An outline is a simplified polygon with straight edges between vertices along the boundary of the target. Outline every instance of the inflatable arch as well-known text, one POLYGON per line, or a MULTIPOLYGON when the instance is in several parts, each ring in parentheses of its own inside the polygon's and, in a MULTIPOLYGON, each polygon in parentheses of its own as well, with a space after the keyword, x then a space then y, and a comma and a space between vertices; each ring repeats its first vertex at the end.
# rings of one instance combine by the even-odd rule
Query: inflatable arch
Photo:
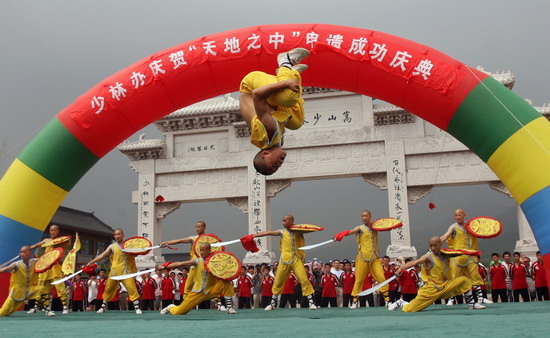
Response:
MULTIPOLYGON (((242 77, 250 71, 257 70, 273 73, 276 67, 276 54, 295 47, 305 47, 312 51, 306 63, 311 67, 303 76, 304 86, 329 87, 372 96, 400 106, 453 135, 486 162, 508 188, 524 212, 533 230, 547 266, 550 266, 550 123, 522 99, 490 77, 429 47, 391 35, 366 29, 320 24, 297 24, 249 27, 199 38, 152 55, 124 69, 99 83, 58 114, 22 151, 0 181, 0 262, 6 261, 19 251, 19 246, 36 242, 68 192, 100 158, 139 129, 180 108, 212 97, 237 90, 242 77)), ((550 269, 546 270, 550 281, 550 269)))

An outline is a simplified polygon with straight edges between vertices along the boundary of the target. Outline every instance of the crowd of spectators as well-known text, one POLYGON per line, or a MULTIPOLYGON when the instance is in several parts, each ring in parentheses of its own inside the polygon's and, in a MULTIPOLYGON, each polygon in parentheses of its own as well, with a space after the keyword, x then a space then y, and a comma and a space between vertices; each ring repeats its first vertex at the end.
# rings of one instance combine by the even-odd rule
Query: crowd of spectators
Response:
MULTIPOLYGON (((508 252, 503 252, 502 257, 497 253, 493 253, 488 267, 479 262, 479 273, 486 283, 482 287, 485 298, 489 293, 493 302, 522 302, 549 300, 549 295, 544 266, 540 252, 536 253, 537 261, 531 264, 530 258, 517 252, 512 255, 508 252)), ((315 305, 322 307, 347 307, 351 305, 352 299, 351 293, 355 282, 354 261, 345 260, 331 260, 324 264, 319 261, 309 262, 304 266, 315 291, 315 305)), ((154 274, 147 273, 135 279, 140 296, 142 310, 159 310, 170 304, 180 305, 187 278, 188 270, 185 268, 180 271, 166 271, 156 270, 154 274)), ((265 308, 270 303, 272 295, 271 290, 278 263, 244 266, 238 277, 234 279, 235 295, 234 304, 238 304, 239 309, 265 308)), ((107 275, 105 270, 100 270, 99 275, 83 280, 79 274, 71 281, 66 281, 72 311, 93 311, 101 306, 107 275)), ((423 284, 421 267, 417 266, 409 271, 405 271, 396 279, 389 283, 389 297, 391 303, 401 298, 408 302, 415 298, 418 290, 423 284)), ((278 308, 307 307, 307 298, 302 296, 301 287, 295 275, 290 273, 278 301, 278 308)), ((128 293, 121 283, 117 298, 108 303, 108 310, 133 310, 133 304, 128 299, 128 293)), ((391 260, 388 256, 380 257, 386 279, 392 276, 399 267, 413 258, 391 260)), ((360 307, 385 306, 385 301, 377 291, 369 295, 358 298, 360 307)), ((377 284, 369 272, 363 282, 363 290, 369 289, 377 284)), ((200 309, 217 308, 224 305, 218 300, 212 302, 208 301, 199 305, 200 309)), ((54 287, 52 293, 53 311, 61 309, 61 303, 54 287)), ((462 303, 462 299, 458 297, 448 304, 462 303)))

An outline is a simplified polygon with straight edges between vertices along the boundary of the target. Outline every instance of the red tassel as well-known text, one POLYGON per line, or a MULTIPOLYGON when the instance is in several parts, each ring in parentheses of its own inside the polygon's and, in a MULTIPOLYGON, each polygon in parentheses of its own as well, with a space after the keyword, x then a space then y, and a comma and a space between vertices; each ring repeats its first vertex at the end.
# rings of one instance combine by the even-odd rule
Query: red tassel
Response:
POLYGON ((242 246, 248 251, 254 253, 259 251, 259 248, 258 248, 254 239, 254 236, 251 234, 240 238, 242 246))
POLYGON ((160 203, 164 201, 165 199, 162 195, 158 195, 155 199, 156 202, 160 203))
POLYGON ((429 204, 429 208, 431 209, 435 209, 436 208, 436 204, 435 204, 431 202, 429 204))

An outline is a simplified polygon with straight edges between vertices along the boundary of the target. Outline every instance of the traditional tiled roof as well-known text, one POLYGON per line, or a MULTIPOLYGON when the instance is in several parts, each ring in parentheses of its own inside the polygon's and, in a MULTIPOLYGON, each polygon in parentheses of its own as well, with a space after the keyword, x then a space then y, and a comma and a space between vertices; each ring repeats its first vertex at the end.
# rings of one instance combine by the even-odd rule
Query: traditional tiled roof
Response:
POLYGON ((70 228, 74 230, 90 233, 94 233, 99 235, 112 236, 114 229, 97 218, 94 214, 94 212, 88 212, 60 206, 54 215, 51 221, 51 224, 56 224, 63 228, 70 228))
POLYGON ((166 254, 162 254, 162 255, 167 262, 169 261, 174 262, 185 261, 190 259, 190 254, 188 253, 170 253, 166 254))
POLYGON ((235 112, 239 112, 239 100, 238 100, 227 95, 222 97, 218 97, 203 101, 178 110, 160 119, 160 120, 164 120, 173 118, 205 115, 235 112))
POLYGON ((151 139, 149 140, 140 140, 133 142, 123 143, 118 146, 117 149, 122 152, 128 152, 144 150, 159 149, 164 149, 165 145, 165 139, 151 139))

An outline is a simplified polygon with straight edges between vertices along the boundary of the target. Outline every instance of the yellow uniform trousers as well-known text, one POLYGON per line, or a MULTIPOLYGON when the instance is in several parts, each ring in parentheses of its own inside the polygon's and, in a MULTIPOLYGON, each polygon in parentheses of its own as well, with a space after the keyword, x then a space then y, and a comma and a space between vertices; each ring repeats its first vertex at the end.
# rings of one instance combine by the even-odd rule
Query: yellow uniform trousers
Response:
POLYGON ((184 295, 185 295, 189 294, 192 290, 193 289, 196 272, 196 270, 194 266, 192 266, 189 271, 186 284, 184 290, 184 295))
MULTIPOLYGON (((36 287, 40 292, 40 296, 34 298, 38 300, 38 303, 48 309, 50 296, 51 286, 52 288, 51 282, 63 278, 63 276, 59 276, 54 279, 44 280, 39 280, 36 287)), ((53 286, 56 290, 59 297, 62 303, 63 307, 68 307, 68 302, 67 291, 64 283, 60 283, 53 286)))
POLYGON ((106 303, 112 300, 115 296, 115 295, 119 290, 119 282, 122 282, 128 293, 130 301, 138 300, 140 296, 137 290, 134 278, 125 279, 121 281, 115 280, 108 278, 106 284, 105 289, 103 295, 103 302, 106 303))
POLYGON ((468 277, 474 286, 485 284, 479 273, 479 267, 477 262, 475 258, 471 256, 467 255, 463 255, 451 259, 450 264, 450 277, 453 279, 463 276, 468 277))
POLYGON ((312 285, 308 278, 307 274, 305 270, 303 261, 294 256, 293 262, 288 264, 282 263, 279 264, 277 270, 272 288, 273 295, 277 295, 281 294, 284 285, 292 270, 296 276, 300 283, 302 288, 302 292, 303 296, 307 296, 314 293, 314 290, 312 285))
MULTIPOLYGON (((386 279, 384 273, 383 267, 380 261, 376 256, 369 262, 364 261, 360 251, 356 257, 355 264, 355 273, 356 277, 354 286, 352 292, 352 297, 357 297, 358 293, 362 292, 363 283, 366 276, 369 271, 373 277, 378 283, 383 283, 386 279)), ((379 290, 384 297, 386 301, 389 301, 388 288, 390 287, 386 285, 379 290)))
POLYGON ((439 299, 444 299, 465 293, 472 288, 472 284, 468 278, 464 276, 461 276, 455 279, 452 279, 442 284, 436 285, 434 282, 430 281, 419 289, 417 296, 408 304, 405 305, 402 310, 404 312, 417 312, 422 310, 429 306, 439 299))
POLYGON ((8 296, 5 301, 3 305, 0 309, 0 316, 9 316, 19 309, 19 307, 23 305, 25 300, 21 301, 16 301, 10 296, 8 296))
MULTIPOLYGON (((203 302, 207 300, 219 297, 220 295, 224 295, 226 297, 232 297, 234 294, 234 290, 233 286, 231 282, 219 279, 215 279, 212 284, 207 286, 203 292, 197 292, 191 291, 187 293, 185 298, 183 302, 178 306, 170 308, 170 313, 173 315, 182 315, 186 314, 193 309, 198 305, 203 302)), ((190 282, 189 284, 194 284, 190 282)))

